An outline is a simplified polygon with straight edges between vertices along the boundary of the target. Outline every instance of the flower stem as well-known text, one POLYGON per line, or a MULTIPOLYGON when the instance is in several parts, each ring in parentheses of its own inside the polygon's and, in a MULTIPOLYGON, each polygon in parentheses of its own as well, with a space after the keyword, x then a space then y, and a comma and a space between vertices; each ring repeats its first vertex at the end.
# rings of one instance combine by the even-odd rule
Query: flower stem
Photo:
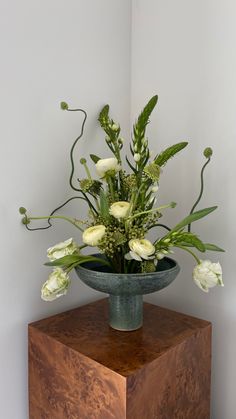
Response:
POLYGON ((199 265, 201 263, 200 259, 196 256, 194 252, 193 252, 188 248, 184 246, 178 245, 174 246, 177 247, 181 249, 186 251, 192 255, 199 265))
MULTIPOLYGON (((200 191, 199 195, 190 212, 190 216, 193 213, 196 207, 200 201, 203 193, 204 187, 204 171, 206 167, 210 161, 210 157, 209 157, 203 166, 201 170, 200 181, 201 182, 200 191)), ((191 224, 192 223, 188 224, 188 232, 191 232, 191 224)))
POLYGON ((83 223, 82 221, 78 220, 74 220, 68 217, 62 216, 47 216, 29 217, 27 215, 27 219, 29 220, 33 220, 54 219, 61 219, 65 220, 69 222, 79 229, 82 233, 84 230, 80 227, 79 227, 77 223, 83 223))
POLYGON ((145 211, 143 211, 139 213, 135 214, 127 219, 130 220, 138 217, 142 215, 154 212, 167 208, 173 207, 173 203, 169 203, 171 204, 168 204, 161 206, 160 207, 145 211))

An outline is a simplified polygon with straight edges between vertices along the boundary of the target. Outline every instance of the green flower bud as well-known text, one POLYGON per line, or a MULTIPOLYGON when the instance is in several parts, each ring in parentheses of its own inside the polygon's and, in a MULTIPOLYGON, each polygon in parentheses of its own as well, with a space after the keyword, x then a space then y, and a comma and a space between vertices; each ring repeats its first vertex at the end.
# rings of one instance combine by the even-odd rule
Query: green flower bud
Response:
POLYGON ((153 163, 148 164, 150 165, 145 166, 144 171, 145 175, 151 180, 154 182, 157 182, 159 180, 160 174, 160 168, 157 164, 153 163))
POLYGON ((81 158, 80 161, 81 164, 83 165, 87 163, 87 160, 85 158, 81 158))
POLYGON ((212 148, 208 147, 204 150, 204 152, 203 153, 206 158, 210 158, 212 156, 213 152, 212 148))
POLYGON ((24 214, 28 211, 23 207, 20 207, 19 209, 19 213, 23 215, 24 214))
POLYGON ((111 127, 112 130, 116 132, 117 131, 119 130, 119 125, 114 123, 113 124, 111 127))
POLYGON ((171 208, 175 208, 177 204, 176 202, 171 202, 170 205, 171 208))
POLYGON ((67 103, 63 101, 63 102, 60 103, 60 106, 62 110, 68 110, 68 104, 67 103))

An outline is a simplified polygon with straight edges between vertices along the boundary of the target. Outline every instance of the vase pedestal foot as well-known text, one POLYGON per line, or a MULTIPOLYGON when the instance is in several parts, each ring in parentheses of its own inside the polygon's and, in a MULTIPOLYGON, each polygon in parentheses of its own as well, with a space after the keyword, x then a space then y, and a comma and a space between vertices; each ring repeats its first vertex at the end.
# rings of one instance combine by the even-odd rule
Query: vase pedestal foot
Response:
POLYGON ((121 331, 129 331, 136 330, 142 327, 143 321, 143 299, 142 295, 127 296, 109 295, 109 323, 112 328, 121 331))

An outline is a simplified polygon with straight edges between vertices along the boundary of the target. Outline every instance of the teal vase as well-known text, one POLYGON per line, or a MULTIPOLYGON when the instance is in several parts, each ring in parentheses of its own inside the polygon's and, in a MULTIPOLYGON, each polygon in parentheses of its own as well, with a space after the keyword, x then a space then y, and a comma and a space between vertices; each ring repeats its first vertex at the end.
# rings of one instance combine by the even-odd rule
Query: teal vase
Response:
MULTIPOLYGON (((94 289, 109 295, 109 323, 112 328, 122 331, 130 331, 138 329, 143 325, 143 295, 152 293, 160 290, 166 287, 172 283, 178 274, 180 270, 179 266, 175 260, 167 257, 158 262, 156 272, 149 273, 123 274, 110 272, 107 267, 96 262, 88 262, 76 267, 76 271, 79 278, 90 287, 94 289)), ((103 258, 103 255, 97 254, 93 256, 103 258)))

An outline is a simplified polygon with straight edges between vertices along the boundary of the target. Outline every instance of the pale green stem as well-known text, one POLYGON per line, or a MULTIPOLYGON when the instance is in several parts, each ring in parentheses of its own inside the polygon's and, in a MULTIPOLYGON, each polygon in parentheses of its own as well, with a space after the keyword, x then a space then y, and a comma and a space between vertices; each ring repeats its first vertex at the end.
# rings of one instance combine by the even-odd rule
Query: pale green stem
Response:
POLYGON ((79 229, 82 233, 84 230, 76 224, 80 223, 84 223, 82 221, 78 220, 74 221, 74 220, 68 217, 62 216, 46 216, 32 217, 28 217, 27 215, 27 219, 30 220, 35 220, 52 219, 61 219, 65 220, 69 222, 79 229))
POLYGON ((143 211, 134 215, 130 217, 129 216, 129 220, 131 220, 140 216, 146 214, 158 211, 164 209, 172 207, 173 204, 171 203, 169 204, 168 204, 161 206, 157 208, 152 209, 147 211, 143 211))
POLYGON ((114 197, 114 190, 112 182, 112 179, 108 176, 107 175, 106 179, 109 186, 110 191, 112 199, 112 200, 116 199, 114 197))
POLYGON ((83 164, 87 175, 90 180, 92 180, 92 178, 88 167, 86 163, 83 164))
POLYGON ((79 246, 79 250, 81 250, 89 246, 86 244, 79 246))
POLYGON ((177 247, 181 249, 186 251, 192 255, 199 265, 201 263, 200 259, 193 253, 195 252, 192 252, 189 248, 179 245, 174 246, 177 247))

